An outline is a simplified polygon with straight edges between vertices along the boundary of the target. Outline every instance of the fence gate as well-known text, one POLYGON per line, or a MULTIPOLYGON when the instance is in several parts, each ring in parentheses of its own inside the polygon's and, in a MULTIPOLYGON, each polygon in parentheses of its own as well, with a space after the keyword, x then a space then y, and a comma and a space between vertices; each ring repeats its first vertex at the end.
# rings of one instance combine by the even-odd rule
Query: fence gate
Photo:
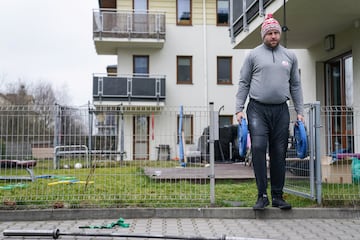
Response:
POLYGON ((291 119, 294 119, 290 125, 289 131, 290 135, 286 163, 286 179, 284 191, 290 193, 312 199, 317 199, 319 204, 321 201, 321 181, 316 181, 317 178, 321 180, 320 173, 320 143, 319 141, 320 133, 319 129, 320 125, 320 105, 318 102, 313 104, 307 104, 304 106, 305 116, 305 126, 307 134, 307 145, 308 149, 306 158, 300 159, 297 155, 294 136, 294 126, 297 116, 293 106, 290 107, 291 119), (319 182, 319 186, 315 184, 319 182))

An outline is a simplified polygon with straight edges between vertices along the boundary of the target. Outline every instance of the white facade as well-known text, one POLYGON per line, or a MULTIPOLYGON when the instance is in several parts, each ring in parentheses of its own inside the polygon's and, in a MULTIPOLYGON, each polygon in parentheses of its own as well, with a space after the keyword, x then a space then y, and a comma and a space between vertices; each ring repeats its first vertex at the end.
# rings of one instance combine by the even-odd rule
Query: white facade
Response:
MULTIPOLYGON (((152 43, 145 39, 113 39, 105 40, 101 38, 96 50, 101 54, 117 54, 117 74, 133 74, 133 56, 149 56, 149 74, 162 75, 166 76, 166 99, 162 106, 207 106, 210 102, 214 102, 214 109, 221 109, 220 115, 233 116, 235 107, 235 97, 241 65, 244 58, 250 49, 261 43, 260 34, 260 26, 264 18, 258 15, 248 26, 250 30, 241 32, 231 42, 229 26, 216 26, 217 1, 191 0, 191 7, 192 23, 185 26, 176 24, 177 0, 165 1, 147 1, 149 11, 161 11, 165 13, 166 19, 165 40, 152 43), (192 84, 177 84, 177 56, 192 56, 192 84), (232 84, 217 84, 217 57, 232 57, 232 84), (125 40, 125 44, 118 43, 125 40)), ((348 0, 343 3, 343 7, 348 9, 341 9, 335 4, 330 4, 325 0, 320 0, 315 3, 311 1, 287 0, 289 18, 288 23, 290 30, 286 34, 288 48, 292 49, 298 57, 304 95, 304 103, 312 103, 319 100, 322 105, 328 104, 325 100, 326 85, 325 66, 331 59, 350 52, 353 60, 353 93, 360 91, 360 71, 358 67, 360 55, 360 33, 359 22, 360 3, 348 0), (330 50, 324 50, 324 37, 329 34, 335 35, 335 47, 330 50), (325 5, 331 9, 329 13, 319 14, 325 5), (337 25, 337 10, 342 22, 337 25), (345 11, 349 16, 344 17, 345 11)), ((272 12, 278 20, 282 23, 283 0, 272 0, 266 8, 264 12, 272 12)), ((117 10, 132 11, 133 1, 114 1, 117 10)), ((131 118, 126 123, 126 130, 130 136, 133 132, 133 122, 131 118)), ((148 154, 152 155, 157 143, 149 141, 148 154)), ((134 143, 127 142, 127 152, 133 152, 134 143)), ((129 102, 121 100, 112 102, 112 104, 129 104, 129 102)), ((132 105, 146 106, 146 102, 133 102, 132 105)), ((172 128, 171 132, 176 132, 177 124, 175 118, 172 128)), ((352 94, 354 103, 358 103, 358 94, 352 94)), ((356 126, 354 122, 354 133, 356 137, 356 126)), ((160 124, 158 120, 154 125, 160 124)), ((171 149, 178 148, 174 145, 171 149)), ((197 144, 195 138, 193 144, 197 144)), ((197 132, 193 135, 202 134, 197 132)), ((354 148, 359 149, 355 144, 354 148)))
MULTIPOLYGON (((146 39, 136 41, 144 41, 144 44, 120 44, 116 46, 117 64, 117 75, 133 75, 133 56, 149 56, 149 75, 166 75, 166 94, 165 107, 177 107, 181 105, 185 108, 194 106, 203 107, 208 106, 209 102, 213 102, 215 111, 223 106, 221 115, 233 116, 235 107, 235 96, 240 68, 245 51, 241 50, 234 50, 229 37, 229 26, 217 26, 216 21, 217 1, 191 0, 192 12, 192 24, 184 26, 176 24, 176 0, 164 1, 149 1, 148 10, 165 12, 166 18, 166 34, 164 44, 160 47, 152 47, 145 43, 146 39), (177 84, 177 56, 192 56, 192 84, 177 84), (217 57, 232 57, 232 84, 217 84, 217 57)), ((170 143, 172 151, 172 158, 177 156, 178 146, 176 139, 178 125, 176 114, 175 117, 155 118, 154 127, 158 136, 167 133, 162 133, 158 130, 166 128, 163 132, 170 132, 171 138, 170 143)), ((192 127, 194 138, 191 144, 187 145, 187 149, 196 149, 197 139, 208 124, 202 122, 199 127, 195 122, 192 127)), ((154 141, 149 137, 148 149, 149 159, 156 155, 156 146, 163 144, 165 140, 154 141)), ((134 129, 133 118, 127 117, 125 124, 125 136, 133 136, 134 129)), ((132 11, 132 1, 117 1, 117 11, 132 11)), ((125 147, 128 159, 133 159, 135 143, 130 141, 125 141, 125 147)), ((111 101, 112 105, 126 105, 130 103, 126 101, 111 101)), ((101 44, 106 52, 111 44, 104 40, 101 44)), ((131 105, 145 106, 147 102, 131 102, 131 105)), ((145 114, 151 123, 151 112, 145 114)), ((152 127, 150 123, 149 136, 151 136, 152 127)), ((105 101, 99 104, 105 105, 110 103, 105 101)), ((101 54, 102 48, 98 47, 98 53, 101 54)))

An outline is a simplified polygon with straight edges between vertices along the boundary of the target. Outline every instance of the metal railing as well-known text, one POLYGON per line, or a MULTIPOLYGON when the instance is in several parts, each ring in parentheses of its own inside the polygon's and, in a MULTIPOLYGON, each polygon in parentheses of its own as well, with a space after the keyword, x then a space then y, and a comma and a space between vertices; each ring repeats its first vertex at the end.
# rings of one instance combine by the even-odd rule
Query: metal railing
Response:
POLYGON ((102 75, 98 74, 93 76, 93 101, 129 101, 127 102, 135 101, 154 101, 161 102, 165 101, 166 95, 166 77, 163 75, 156 75, 142 74, 126 75, 110 76, 102 75))
POLYGON ((93 36, 95 37, 104 38, 108 37, 117 38, 144 38, 161 39, 165 39, 165 26, 166 26, 165 22, 166 16, 164 12, 146 11, 122 11, 114 9, 99 9, 93 11, 93 36))

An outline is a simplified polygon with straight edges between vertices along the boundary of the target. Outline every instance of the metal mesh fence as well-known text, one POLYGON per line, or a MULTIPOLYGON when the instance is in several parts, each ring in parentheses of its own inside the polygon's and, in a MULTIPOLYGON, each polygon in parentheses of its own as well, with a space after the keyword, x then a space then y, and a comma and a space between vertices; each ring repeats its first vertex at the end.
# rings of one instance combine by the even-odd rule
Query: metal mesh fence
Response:
POLYGON ((207 142, 208 134, 206 130, 209 125, 209 111, 207 107, 184 107, 181 117, 179 107, 130 107, 130 106, 76 108, 61 106, 8 106, 0 108, 0 151, 1 168, 0 166, 1 188, 0 192, 4 205, 13 205, 65 207, 114 206, 120 207, 131 206, 201 206, 208 205, 210 200, 209 176, 209 168, 204 166, 208 162, 209 156, 207 142), (181 152, 179 146, 179 134, 183 137, 181 152), (183 124, 179 132, 180 119, 183 124))
POLYGON ((321 122, 322 126, 321 130, 323 153, 321 160, 322 178, 322 195, 324 201, 344 201, 344 203, 358 203, 360 198, 360 186, 359 188, 360 172, 359 160, 360 156, 359 151, 360 150, 359 139, 359 127, 360 107, 334 106, 325 106, 321 108, 321 122))
MULTIPOLYGON (((59 208, 64 207, 175 207, 207 206, 212 204, 210 149, 210 107, 171 107, 153 106, 73 107, 55 105, 57 106, 0 106, 0 198, 2 206, 47 207, 59 208)), ((293 132, 293 121, 288 129, 290 134, 287 159, 286 190, 291 193, 313 199, 318 198, 319 186, 322 190, 320 199, 327 202, 342 201, 349 203, 359 202, 359 174, 356 170, 359 157, 359 109, 342 107, 322 107, 320 117, 321 127, 315 124, 314 105, 306 105, 306 125, 308 137, 308 153, 305 159, 298 159, 294 145, 293 132), (321 180, 316 181, 316 159, 321 160, 321 180), (318 137, 314 130, 318 126, 321 131, 318 137), (321 159, 316 157, 317 152, 321 153, 321 159)), ((216 202, 237 202, 240 198, 249 197, 252 204, 256 196, 246 196, 240 192, 249 187, 256 189, 254 183, 231 182, 227 184, 220 180, 232 179, 232 174, 243 175, 244 179, 253 179, 253 175, 244 176, 241 168, 252 174, 251 159, 239 159, 236 155, 236 143, 223 136, 236 133, 236 125, 219 129, 220 139, 215 142, 214 160, 224 165, 226 161, 236 164, 226 166, 224 176, 216 171, 216 202)), ((295 114, 291 107, 291 119, 296 119, 295 114)))
POLYGON ((305 126, 307 137, 307 152, 304 158, 299 158, 296 147, 295 132, 294 128, 296 123, 297 116, 294 107, 292 106, 289 108, 292 121, 290 122, 289 129, 289 137, 287 154, 286 159, 286 177, 285 190, 288 192, 312 199, 316 199, 315 187, 314 183, 315 177, 315 150, 313 146, 315 146, 315 134, 313 130, 315 122, 314 105, 309 104, 304 107, 305 126))

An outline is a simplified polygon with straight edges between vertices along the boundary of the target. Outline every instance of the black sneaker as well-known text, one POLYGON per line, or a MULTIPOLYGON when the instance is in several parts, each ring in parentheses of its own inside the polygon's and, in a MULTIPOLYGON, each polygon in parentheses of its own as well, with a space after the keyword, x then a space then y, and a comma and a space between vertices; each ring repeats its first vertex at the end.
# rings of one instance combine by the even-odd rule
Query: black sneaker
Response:
POLYGON ((267 196, 259 196, 256 203, 253 207, 253 210, 264 210, 265 208, 265 207, 269 205, 269 200, 267 196))
POLYGON ((280 197, 281 198, 273 198, 272 201, 272 207, 276 207, 283 210, 288 210, 292 208, 292 206, 280 197))

